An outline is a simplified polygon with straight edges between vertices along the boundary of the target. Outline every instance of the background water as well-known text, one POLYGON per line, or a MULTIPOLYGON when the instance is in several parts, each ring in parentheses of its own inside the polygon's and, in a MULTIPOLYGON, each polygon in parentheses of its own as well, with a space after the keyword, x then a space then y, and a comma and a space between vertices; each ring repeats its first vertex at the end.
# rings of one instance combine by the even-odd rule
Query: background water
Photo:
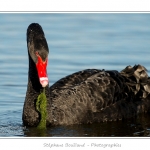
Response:
POLYGON ((22 111, 27 87, 28 69, 28 61, 26 41, 26 30, 29 24, 33 22, 37 22, 43 27, 50 50, 48 69, 50 84, 51 85, 61 78, 74 72, 84 69, 92 68, 105 69, 115 69, 119 71, 126 67, 127 65, 142 64, 150 71, 150 62, 149 58, 150 50, 150 14, 137 14, 133 14, 92 13, 51 13, 47 14, 43 13, 18 13, 20 14, 1 13, 0 16, 0 136, 12 137, 13 136, 57 136, 131 136, 150 136, 150 119, 149 115, 140 115, 134 118, 128 120, 112 122, 87 125, 61 126, 48 128, 48 130, 41 133, 34 128, 26 128, 22 126, 22 111))

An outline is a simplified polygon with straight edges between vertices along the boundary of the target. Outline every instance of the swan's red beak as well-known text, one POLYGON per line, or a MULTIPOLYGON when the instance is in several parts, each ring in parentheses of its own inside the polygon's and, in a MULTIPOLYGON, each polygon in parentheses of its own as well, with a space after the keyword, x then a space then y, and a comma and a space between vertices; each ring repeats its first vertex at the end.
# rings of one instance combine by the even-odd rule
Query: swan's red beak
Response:
POLYGON ((42 86, 42 87, 46 87, 48 84, 47 68, 48 59, 47 58, 44 62, 42 59, 38 54, 36 54, 38 59, 36 65, 37 70, 38 72, 39 80, 42 86))

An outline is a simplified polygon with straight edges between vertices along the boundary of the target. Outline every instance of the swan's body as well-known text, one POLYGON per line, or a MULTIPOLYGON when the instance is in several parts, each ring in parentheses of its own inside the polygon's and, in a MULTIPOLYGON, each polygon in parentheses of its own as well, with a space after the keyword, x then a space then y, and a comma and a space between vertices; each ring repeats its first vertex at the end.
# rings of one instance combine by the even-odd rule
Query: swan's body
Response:
POLYGON ((35 104, 38 96, 44 87, 46 92, 47 102, 47 126, 52 125, 59 125, 66 124, 64 125, 87 123, 99 122, 106 121, 114 121, 119 119, 128 118, 136 115, 141 112, 145 112, 149 111, 150 105, 149 99, 148 99, 150 90, 149 79, 145 68, 139 65, 133 67, 127 66, 124 70, 120 72, 116 71, 109 71, 93 69, 89 69, 78 72, 61 79, 54 84, 49 88, 47 80, 47 74, 42 72, 42 79, 44 78, 44 84, 42 80, 39 71, 37 69, 37 65, 40 57, 44 63, 47 63, 48 49, 47 43, 45 38, 44 33, 40 25, 33 23, 28 27, 27 34, 27 38, 29 57, 29 73, 28 86, 24 105, 23 114, 23 121, 24 125, 29 126, 37 126, 40 120, 40 116, 39 112, 35 108, 35 104))

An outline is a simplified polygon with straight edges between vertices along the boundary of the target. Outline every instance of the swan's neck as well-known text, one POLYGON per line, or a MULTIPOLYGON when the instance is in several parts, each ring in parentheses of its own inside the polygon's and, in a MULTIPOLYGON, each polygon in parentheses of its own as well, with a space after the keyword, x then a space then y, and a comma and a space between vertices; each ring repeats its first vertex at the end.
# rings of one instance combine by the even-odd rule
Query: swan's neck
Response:
POLYGON ((29 59, 29 65, 28 80, 28 87, 32 87, 27 89, 30 90, 31 90, 38 94, 40 94, 40 92, 42 89, 42 87, 39 81, 38 74, 35 63, 34 63, 32 59, 29 59))
MULTIPOLYGON (((40 114, 39 113, 36 109, 36 103, 37 99, 41 92, 43 92, 43 88, 40 83, 39 80, 38 75, 35 64, 30 58, 29 61, 29 66, 28 79, 28 83, 26 95, 24 106, 23 115, 24 124, 30 126, 37 126, 39 122, 40 118, 40 114)), ((47 100, 47 108, 48 116, 47 116, 49 121, 48 122, 49 125, 51 116, 50 105, 50 99, 49 90, 49 86, 48 84, 45 88, 45 92, 47 100)))

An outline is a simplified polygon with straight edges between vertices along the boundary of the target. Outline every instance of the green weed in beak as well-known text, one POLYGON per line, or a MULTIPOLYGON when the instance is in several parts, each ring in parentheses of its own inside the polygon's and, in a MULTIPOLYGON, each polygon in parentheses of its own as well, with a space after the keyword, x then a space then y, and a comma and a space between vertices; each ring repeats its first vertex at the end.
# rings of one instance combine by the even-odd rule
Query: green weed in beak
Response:
POLYGON ((41 117, 41 119, 37 127, 39 129, 46 129, 46 124, 47 110, 47 99, 45 93, 45 88, 43 88, 43 92, 38 96, 36 103, 36 110, 40 113, 41 117))

